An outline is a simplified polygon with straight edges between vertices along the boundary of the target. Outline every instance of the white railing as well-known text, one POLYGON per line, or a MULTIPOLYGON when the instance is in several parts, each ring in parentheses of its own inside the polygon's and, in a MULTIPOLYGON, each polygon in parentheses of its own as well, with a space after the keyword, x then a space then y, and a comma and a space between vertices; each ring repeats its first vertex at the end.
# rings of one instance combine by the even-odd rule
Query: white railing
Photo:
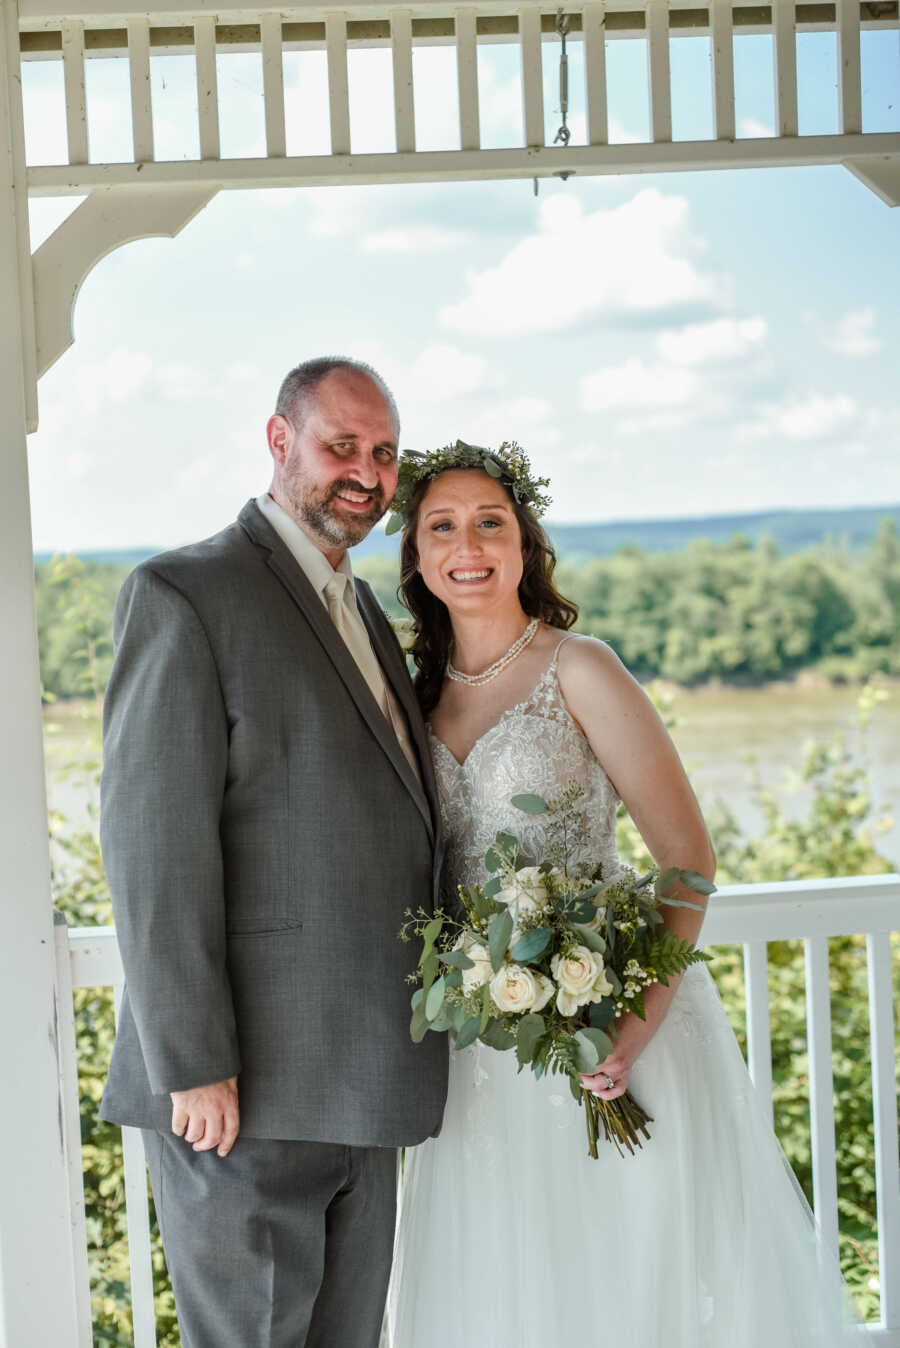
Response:
MULTIPOLYGON (((772 1076, 766 946, 769 941, 803 939, 806 963, 806 1009, 809 1067, 814 1209, 824 1242, 837 1249, 838 1221, 827 938, 864 933, 867 945, 871 1067, 872 1071, 881 1317, 879 1323, 869 1326, 872 1341, 886 1348, 900 1348, 900 1177, 890 934, 900 929, 900 875, 873 876, 723 888, 712 898, 702 932, 705 945, 743 944, 749 1068, 758 1092, 771 1105, 772 1076)), ((56 926, 63 1119, 71 1194, 72 1229, 79 1280, 80 1348, 91 1348, 92 1337, 85 1229, 72 988, 113 986, 117 1005, 125 979, 113 928, 67 928, 61 918, 56 926)), ((152 1348, 156 1343, 153 1302, 146 1174, 140 1132, 125 1127, 123 1137, 135 1348, 152 1348)))
POLYGON ((850 162, 857 173, 860 157, 900 156, 900 132, 868 131, 864 126, 861 33, 900 25, 895 0, 801 3, 785 0, 755 6, 712 0, 700 8, 687 0, 598 0, 565 10, 571 51, 581 50, 584 80, 572 81, 567 93, 584 134, 556 145, 544 117, 561 96, 556 9, 533 0, 489 0, 463 5, 426 0, 404 6, 369 0, 339 8, 299 0, 277 11, 227 5, 211 14, 203 3, 185 7, 184 0, 159 0, 150 8, 124 0, 19 0, 21 58, 60 62, 64 71, 67 163, 29 165, 27 186, 32 194, 84 193, 100 187, 269 186, 635 172, 850 162), (155 57, 176 54, 193 57, 197 92, 195 124, 199 158, 162 161, 155 150, 150 64, 155 57), (128 63, 133 159, 125 164, 92 162, 85 60, 119 56, 128 63), (238 52, 259 55, 265 132, 265 158, 222 158, 220 146, 221 59, 238 52), (379 46, 391 48, 395 145, 391 153, 358 153, 351 137, 352 50, 379 46), (459 139, 439 150, 417 150, 414 77, 414 49, 443 44, 455 49, 459 139), (485 149, 480 132, 479 49, 499 41, 518 45, 523 132, 517 144, 485 149), (320 52, 326 68, 319 122, 329 130, 330 154, 288 155, 290 112, 286 115, 284 53, 320 52), (675 43, 686 36, 708 37, 712 116, 708 140, 673 141, 672 66, 675 43), (649 132, 647 143, 609 144, 615 118, 607 76, 608 43, 638 39, 645 45, 649 132), (798 85, 798 35, 822 31, 835 33, 836 131, 826 135, 801 135, 802 100, 798 85), (761 33, 770 36, 775 119, 770 134, 740 139, 735 102, 735 42, 761 33))

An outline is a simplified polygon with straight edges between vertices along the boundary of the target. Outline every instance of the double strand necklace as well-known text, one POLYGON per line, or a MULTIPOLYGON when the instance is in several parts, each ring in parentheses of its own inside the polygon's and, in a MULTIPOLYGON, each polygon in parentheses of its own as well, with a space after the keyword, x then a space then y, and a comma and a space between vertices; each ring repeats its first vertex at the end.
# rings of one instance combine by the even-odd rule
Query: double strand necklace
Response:
POLYGON ((523 633, 499 659, 479 674, 468 674, 460 671, 448 660, 446 675, 452 680, 472 686, 481 686, 493 680, 534 640, 540 621, 534 617, 529 622, 523 633))

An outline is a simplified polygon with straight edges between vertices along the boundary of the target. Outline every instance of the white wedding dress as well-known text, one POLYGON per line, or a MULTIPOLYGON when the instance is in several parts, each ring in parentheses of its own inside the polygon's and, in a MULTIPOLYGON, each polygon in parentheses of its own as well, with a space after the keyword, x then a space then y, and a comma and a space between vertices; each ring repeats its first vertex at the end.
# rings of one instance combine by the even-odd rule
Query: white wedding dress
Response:
MULTIPOLYGON (((862 1342, 862 1329, 839 1323, 849 1314, 836 1260, 817 1244, 811 1213, 755 1098, 744 1063, 706 966, 688 969, 664 1022, 631 1071, 629 1089, 654 1118, 651 1140, 633 1158, 600 1141, 598 1161, 587 1156, 584 1116, 563 1077, 517 1074, 514 1054, 477 1044, 451 1055, 449 1095, 441 1135, 406 1153, 388 1315, 390 1348, 765 1348, 835 1348, 862 1342)), ((591 828, 584 859, 601 862, 609 879, 619 866, 615 850, 616 793, 560 697, 555 657, 529 697, 478 740, 463 765, 432 735, 432 745, 450 851, 448 875, 456 882, 486 881, 481 858, 499 829, 515 833, 532 856, 541 850, 543 819, 517 812, 509 798, 527 790, 551 799, 575 779, 582 785, 591 828)))

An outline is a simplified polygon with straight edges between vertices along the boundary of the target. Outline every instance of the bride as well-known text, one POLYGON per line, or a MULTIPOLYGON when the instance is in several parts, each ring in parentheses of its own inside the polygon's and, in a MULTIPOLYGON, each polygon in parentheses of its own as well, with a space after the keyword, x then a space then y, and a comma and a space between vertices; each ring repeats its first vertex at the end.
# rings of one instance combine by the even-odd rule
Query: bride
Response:
MULTIPOLYGON (((585 1154, 583 1119, 563 1077, 516 1075, 515 1056, 477 1043, 451 1055, 450 1089, 441 1135, 406 1154, 389 1309, 391 1348, 534 1348, 610 1344, 618 1348, 815 1348, 855 1342, 835 1257, 818 1245, 809 1208, 763 1116, 706 966, 696 965, 680 978, 646 989, 646 1021, 624 1013, 616 1023, 614 1051, 583 1084, 608 1101, 629 1090, 652 1116, 651 1139, 632 1158, 602 1143, 598 1161, 585 1154)), ((712 878, 716 861, 701 813, 670 739, 648 698, 606 644, 568 633, 578 611, 552 585, 555 558, 536 518, 548 502, 523 453, 514 445, 490 452, 460 443, 429 454, 405 456, 394 506, 403 523, 401 592, 415 620, 416 687, 429 730, 448 847, 446 888, 488 879, 481 859, 499 829, 518 835, 525 851, 540 851, 542 817, 524 816, 509 803, 515 793, 533 792, 550 799, 577 781, 590 825, 582 859, 602 862, 605 882, 616 877, 615 824, 617 801, 623 801, 660 869, 680 866, 712 878)), ((666 907, 666 926, 693 943, 701 932, 702 914, 689 907, 666 907)), ((676 884, 668 895, 697 903, 698 896, 676 884)))

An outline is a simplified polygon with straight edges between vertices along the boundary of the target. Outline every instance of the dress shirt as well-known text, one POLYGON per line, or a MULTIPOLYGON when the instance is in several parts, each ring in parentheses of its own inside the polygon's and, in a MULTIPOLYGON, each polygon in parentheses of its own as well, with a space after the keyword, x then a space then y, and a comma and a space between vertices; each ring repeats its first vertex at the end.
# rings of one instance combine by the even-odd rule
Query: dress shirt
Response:
POLYGON ((256 498, 260 510, 290 551, 318 596, 366 681, 378 705, 395 732, 401 748, 420 782, 421 778, 415 749, 412 743, 406 717, 382 671, 357 605, 352 568, 346 551, 336 569, 310 538, 269 494, 256 498))

